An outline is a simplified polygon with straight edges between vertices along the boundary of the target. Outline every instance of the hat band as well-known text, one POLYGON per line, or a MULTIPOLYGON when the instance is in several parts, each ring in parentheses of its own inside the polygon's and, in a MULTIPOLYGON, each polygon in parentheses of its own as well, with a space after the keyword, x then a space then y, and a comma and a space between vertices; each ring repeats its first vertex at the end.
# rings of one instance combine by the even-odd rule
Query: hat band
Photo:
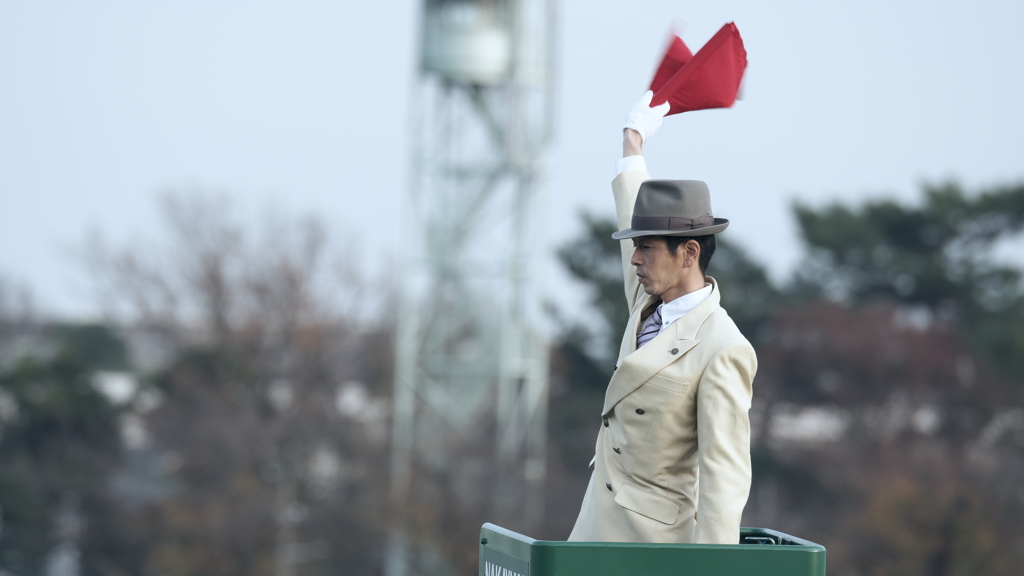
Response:
POLYGON ((633 215, 631 223, 632 230, 693 230, 714 225, 714 217, 710 214, 706 214, 697 218, 662 216, 639 216, 633 215))

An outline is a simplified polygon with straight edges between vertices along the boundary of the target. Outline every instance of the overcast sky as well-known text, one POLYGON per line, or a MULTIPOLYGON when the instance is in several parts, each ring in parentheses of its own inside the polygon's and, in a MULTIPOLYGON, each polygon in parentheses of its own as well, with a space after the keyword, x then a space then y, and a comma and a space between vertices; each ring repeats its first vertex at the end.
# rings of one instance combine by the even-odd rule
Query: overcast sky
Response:
MULTIPOLYGON (((54 314, 87 316, 97 311, 83 269, 70 254, 92 228, 116 242, 148 237, 158 220, 157 197, 165 190, 206 190, 229 194, 240 207, 320 214, 340 235, 362 236, 361 214, 399 214, 407 180, 409 101, 414 80, 420 3, 412 0, 248 2, 0 1, 0 277, 30 288, 39 307, 54 314)), ((648 82, 673 24, 695 51, 725 22, 735 21, 745 41, 749 62, 742 101, 731 109, 671 116, 646 149, 654 176, 703 179, 711 186, 716 214, 733 220, 728 232, 782 279, 797 263, 801 251, 789 210, 794 199, 816 204, 889 196, 908 201, 918 198, 921 182, 955 179, 970 188, 1024 180, 1024 1, 762 1, 563 0, 559 5, 558 110, 555 145, 551 152, 549 242, 554 246, 575 234, 578 210, 612 211, 608 187, 624 117, 648 82)), ((363 257, 376 261, 393 259, 395 247, 374 242, 363 257)))

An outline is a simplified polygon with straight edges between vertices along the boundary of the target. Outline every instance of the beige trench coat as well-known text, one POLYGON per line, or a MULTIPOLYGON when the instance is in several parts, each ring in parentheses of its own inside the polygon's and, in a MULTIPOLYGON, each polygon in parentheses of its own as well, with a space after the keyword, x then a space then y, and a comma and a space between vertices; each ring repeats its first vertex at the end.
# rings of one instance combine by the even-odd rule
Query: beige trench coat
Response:
MULTIPOLYGON (((720 305, 720 289, 712 278, 713 290, 708 298, 637 351, 634 339, 644 311, 661 300, 644 294, 630 262, 633 249, 630 239, 621 242, 626 297, 631 313, 622 341, 617 366, 606 392, 590 482, 576 523, 568 540, 574 541, 738 543, 740 519, 749 493, 751 474, 748 415, 756 366, 755 352, 720 305)), ((649 177, 645 172, 624 172, 613 181, 619 229, 630 227, 633 206, 640 183, 649 177)))

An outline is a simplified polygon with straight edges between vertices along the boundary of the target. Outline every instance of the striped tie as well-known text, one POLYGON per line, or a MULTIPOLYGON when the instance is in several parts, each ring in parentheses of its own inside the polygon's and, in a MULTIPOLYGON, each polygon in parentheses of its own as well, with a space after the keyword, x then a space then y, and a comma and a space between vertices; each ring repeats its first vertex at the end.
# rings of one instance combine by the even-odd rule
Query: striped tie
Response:
POLYGON ((662 318, 660 310, 661 306, 658 306, 650 317, 646 321, 637 337, 637 348, 641 347, 655 337, 661 331, 662 318))

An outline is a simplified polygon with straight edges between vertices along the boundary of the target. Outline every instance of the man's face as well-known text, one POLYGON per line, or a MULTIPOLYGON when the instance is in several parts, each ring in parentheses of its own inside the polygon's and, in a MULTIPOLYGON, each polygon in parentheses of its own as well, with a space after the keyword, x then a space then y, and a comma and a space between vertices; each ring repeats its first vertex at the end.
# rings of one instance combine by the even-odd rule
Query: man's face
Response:
POLYGON ((660 295, 664 301, 669 301, 686 293, 684 286, 686 271, 684 264, 685 245, 679 247, 674 255, 670 252, 663 237, 640 237, 633 239, 634 252, 630 263, 635 266, 639 281, 648 295, 660 295))

